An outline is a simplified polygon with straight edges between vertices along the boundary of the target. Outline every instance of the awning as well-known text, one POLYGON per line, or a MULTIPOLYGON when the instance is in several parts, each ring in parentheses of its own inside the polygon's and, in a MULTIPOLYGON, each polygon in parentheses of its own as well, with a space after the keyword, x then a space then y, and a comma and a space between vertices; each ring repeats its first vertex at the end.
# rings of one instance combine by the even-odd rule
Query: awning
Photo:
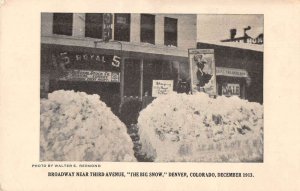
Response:
POLYGON ((243 69, 230 68, 220 67, 216 67, 216 74, 217 76, 221 76, 238 77, 245 78, 249 77, 247 71, 243 69))

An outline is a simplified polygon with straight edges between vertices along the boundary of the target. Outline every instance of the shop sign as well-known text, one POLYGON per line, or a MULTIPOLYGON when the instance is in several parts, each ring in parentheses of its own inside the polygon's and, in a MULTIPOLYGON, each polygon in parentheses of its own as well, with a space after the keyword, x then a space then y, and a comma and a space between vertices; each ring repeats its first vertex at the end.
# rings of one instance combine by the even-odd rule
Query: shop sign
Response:
POLYGON ((229 68, 217 67, 216 70, 216 74, 219 75, 223 76, 236 77, 248 77, 248 74, 246 70, 240 69, 229 68))
POLYGON ((172 92, 173 90, 173 80, 153 80, 152 91, 152 97, 159 97, 159 96, 168 94, 172 92))
POLYGON ((103 55, 99 54, 87 53, 68 51, 62 51, 64 52, 60 52, 52 53, 51 62, 52 66, 56 69, 63 69, 61 70, 70 69, 85 69, 95 70, 116 71, 120 71, 121 58, 119 56, 115 55, 103 55))
POLYGON ((67 70, 64 76, 60 78, 60 80, 67 81, 86 81, 105 82, 120 82, 120 74, 119 72, 101 71, 83 70, 67 70))
POLYGON ((234 96, 232 95, 239 96, 240 96, 240 85, 238 84, 228 83, 224 83, 226 84, 222 84, 222 95, 229 96, 234 96))
POLYGON ((214 50, 212 49, 189 49, 189 55, 190 71, 191 81, 192 93, 199 92, 204 92, 208 94, 213 96, 217 95, 216 80, 216 73, 214 57, 214 50))

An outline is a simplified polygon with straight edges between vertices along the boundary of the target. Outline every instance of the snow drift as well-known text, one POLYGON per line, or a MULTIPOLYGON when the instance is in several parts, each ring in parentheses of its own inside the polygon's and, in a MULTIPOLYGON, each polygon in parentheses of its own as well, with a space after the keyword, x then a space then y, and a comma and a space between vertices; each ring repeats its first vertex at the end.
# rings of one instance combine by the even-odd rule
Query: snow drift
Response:
POLYGON ((228 98, 223 96, 213 99, 203 93, 199 93, 191 95, 173 93, 173 94, 162 96, 153 101, 148 107, 141 111, 138 121, 140 140, 142 146, 142 150, 148 157, 152 157, 154 161, 182 161, 205 162, 227 162, 262 161, 263 157, 263 106, 257 103, 252 103, 237 97, 228 98))
POLYGON ((41 129, 40 144, 40 150, 41 160, 46 161, 130 161, 135 161, 132 141, 126 131, 126 127, 111 111, 100 99, 99 95, 88 95, 83 92, 79 92, 59 90, 49 94, 47 99, 41 99, 40 124, 41 129))

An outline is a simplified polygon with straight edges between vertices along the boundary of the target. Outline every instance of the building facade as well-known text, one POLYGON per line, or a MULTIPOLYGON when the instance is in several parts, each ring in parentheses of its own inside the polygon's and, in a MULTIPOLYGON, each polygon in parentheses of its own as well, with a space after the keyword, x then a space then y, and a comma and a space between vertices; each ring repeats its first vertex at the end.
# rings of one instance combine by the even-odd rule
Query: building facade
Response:
POLYGON ((80 13, 41 13, 41 97, 46 97, 48 93, 60 89, 82 91, 92 94, 99 94, 102 100, 116 112, 127 102, 134 100, 141 102, 151 102, 152 96, 153 80, 170 80, 173 84, 173 91, 177 91, 179 81, 188 81, 188 49, 196 47, 197 31, 197 14, 124 14, 80 13))
POLYGON ((196 44, 198 49, 214 49, 216 69, 217 90, 219 95, 231 96, 233 95, 238 96, 243 99, 246 99, 253 102, 263 103, 263 46, 259 45, 244 44, 236 43, 206 43, 200 42, 196 44))

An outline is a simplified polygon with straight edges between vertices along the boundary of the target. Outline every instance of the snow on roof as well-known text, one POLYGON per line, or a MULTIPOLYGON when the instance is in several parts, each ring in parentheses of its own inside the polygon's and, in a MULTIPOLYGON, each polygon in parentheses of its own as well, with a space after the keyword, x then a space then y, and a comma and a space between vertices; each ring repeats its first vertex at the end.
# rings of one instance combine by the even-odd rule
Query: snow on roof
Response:
POLYGON ((227 47, 238 48, 243 49, 256 51, 261 52, 263 52, 264 48, 264 46, 262 45, 253 44, 240 42, 227 42, 211 41, 200 41, 197 43, 202 43, 221 46, 227 47))

